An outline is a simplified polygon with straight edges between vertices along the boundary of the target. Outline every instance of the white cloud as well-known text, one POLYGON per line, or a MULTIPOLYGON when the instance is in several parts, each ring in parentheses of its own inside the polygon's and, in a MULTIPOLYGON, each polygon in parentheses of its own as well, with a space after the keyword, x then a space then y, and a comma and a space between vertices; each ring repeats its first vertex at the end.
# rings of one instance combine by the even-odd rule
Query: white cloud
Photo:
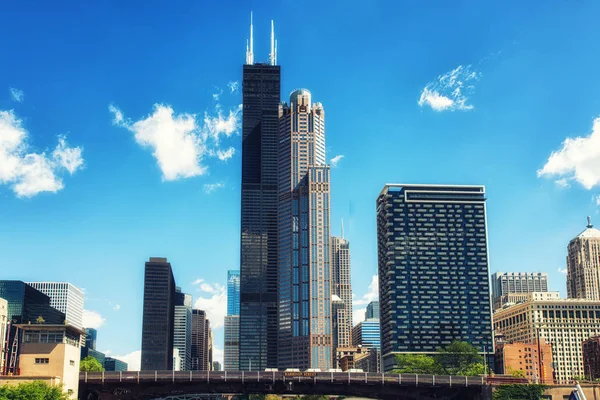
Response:
POLYGON ((137 350, 125 355, 116 355, 112 357, 119 360, 128 363, 128 371, 140 371, 141 365, 141 350, 137 350))
POLYGON ((112 121, 114 125, 122 126, 126 127, 128 125, 126 124, 125 123, 123 113, 117 107, 112 104, 110 104, 108 108, 109 108, 109 112, 113 113, 113 121, 112 121))
POLYGON ((239 89, 239 82, 237 81, 230 81, 227 85, 229 88, 231 93, 236 93, 239 89))
POLYGON ((600 195, 597 195, 595 199, 596 205, 600 207, 600 195))
POLYGON ((11 96, 12 100, 19 103, 23 102, 24 98, 24 93, 22 90, 15 88, 10 87, 9 89, 11 96))
POLYGON ((557 180, 556 179, 555 183, 558 188, 565 189, 570 187, 570 185, 567 179, 566 178, 562 178, 557 180))
POLYGON ((226 185, 222 182, 217 182, 219 183, 205 184, 204 185, 204 189, 205 193, 210 194, 217 190, 218 189, 226 187, 224 186, 226 185))
POLYGON ((221 94, 222 96, 223 90, 219 88, 217 88, 218 92, 213 94, 212 97, 213 95, 213 100, 218 101, 219 101, 221 94))
POLYGON ((206 313, 210 322, 212 330, 213 329, 223 326, 227 308, 227 297, 225 287, 217 283, 208 283, 202 279, 198 279, 193 283, 199 286, 198 290, 207 296, 200 295, 196 300, 194 304, 194 308, 204 310, 206 313))
POLYGON ((361 322, 365 320, 365 316, 366 308, 360 308, 358 309, 353 309, 353 318, 352 322, 354 326, 361 322))
POLYGON ((96 312, 90 310, 84 309, 83 316, 83 324, 85 328, 92 328, 97 329, 105 323, 106 319, 96 312))
POLYGON ((561 269, 562 268, 558 268, 558 272, 562 273, 563 274, 567 274, 568 270, 567 272, 567 268, 561 269))
POLYGON ((361 305, 366 305, 373 301, 378 300, 379 290, 378 279, 378 275, 373 275, 371 282, 368 287, 368 292, 359 299, 354 299, 353 302, 354 307, 361 305))
POLYGON ((233 147, 230 147, 226 150, 221 150, 217 151, 217 156, 221 161, 225 161, 233 157, 235 150, 233 147))
POLYGON ((56 192, 62 189, 64 185, 59 173, 64 167, 71 175, 83 166, 82 147, 68 147, 66 137, 62 135, 58 139, 58 144, 49 158, 45 152, 39 153, 29 152, 28 133, 23 126, 22 120, 17 117, 12 110, 7 111, 0 111, 0 184, 9 184, 18 197, 30 197, 42 192, 56 192))
POLYGON ((437 77, 436 79, 428 83, 424 88, 418 101, 419 107, 429 106, 436 111, 472 110, 474 106, 467 104, 469 97, 474 89, 474 81, 478 80, 481 74, 476 71, 472 71, 470 65, 466 66, 459 65, 457 68, 437 77))
POLYGON ((226 117, 219 108, 216 115, 210 115, 209 113, 205 113, 203 131, 203 135, 206 139, 210 136, 217 146, 222 135, 229 137, 238 131, 239 131, 241 122, 240 117, 241 109, 241 105, 234 109, 229 110, 228 114, 226 117))
POLYGON ((590 135, 585 137, 566 138, 560 150, 552 152, 542 169, 537 171, 538 177, 558 176, 568 180, 575 180, 588 190, 600 184, 600 117, 593 121, 592 131, 590 135))
POLYGON ((223 356, 224 354, 223 349, 220 349, 216 347, 213 347, 213 361, 218 361, 220 364, 223 369, 223 356))
POLYGON ((336 168, 337 167, 339 162, 345 157, 344 155, 340 154, 341 155, 336 155, 336 156, 330 159, 330 163, 332 167, 336 168))
POLYGON ((122 307, 118 304, 116 304, 113 306, 113 310, 115 311, 119 311, 121 308, 122 307))

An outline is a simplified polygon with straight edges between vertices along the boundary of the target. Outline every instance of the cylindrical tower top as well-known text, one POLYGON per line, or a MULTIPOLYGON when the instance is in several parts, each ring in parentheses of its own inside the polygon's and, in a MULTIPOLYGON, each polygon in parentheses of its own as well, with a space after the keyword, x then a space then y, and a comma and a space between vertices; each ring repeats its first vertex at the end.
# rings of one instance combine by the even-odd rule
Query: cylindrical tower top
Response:
POLYGON ((302 88, 293 91, 290 95, 290 103, 297 105, 295 106, 303 105, 307 107, 310 111, 311 105, 311 94, 309 90, 302 88))

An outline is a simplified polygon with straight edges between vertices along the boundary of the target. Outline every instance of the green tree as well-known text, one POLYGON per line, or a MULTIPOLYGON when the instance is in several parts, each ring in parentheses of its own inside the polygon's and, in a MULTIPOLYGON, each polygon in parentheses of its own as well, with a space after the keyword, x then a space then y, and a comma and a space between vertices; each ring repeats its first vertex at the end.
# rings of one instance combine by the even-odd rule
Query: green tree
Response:
POLYGON ((90 356, 86 356, 80 363, 80 371, 89 372, 100 372, 104 371, 104 369, 101 363, 96 359, 90 356))
POLYGON ((397 354, 395 358, 396 363, 396 367, 392 372, 400 374, 404 373, 423 374, 436 374, 440 372, 440 367, 434 358, 430 356, 421 354, 397 354))
POLYGON ((43 324, 45 323, 45 319, 41 316, 38 316, 36 319, 36 323, 39 324, 43 324))
POLYGON ((328 400, 329 398, 328 396, 322 395, 304 395, 299 398, 302 400, 328 400))
POLYGON ((507 370, 508 374, 514 377, 521 378, 525 378, 527 377, 525 371, 516 369, 513 369, 509 367, 507 370))
POLYGON ((434 357, 437 363, 440 367, 443 374, 454 375, 465 375, 469 372, 473 372, 471 366, 474 364, 483 364, 484 361, 482 356, 478 352, 477 348, 466 342, 460 341, 454 341, 449 345, 438 350, 438 354, 434 357))
POLYGON ((493 400, 513 400, 517 399, 522 400, 540 400, 544 392, 548 389, 548 385, 530 384, 525 385, 521 384, 511 384, 507 385, 499 385, 493 393, 493 400))
POLYGON ((55 400, 68 400, 69 398, 67 394, 63 392, 61 386, 51 386, 42 381, 36 381, 32 382, 28 382, 13 386, 10 385, 0 386, 0 400, 27 400, 32 399, 55 400))

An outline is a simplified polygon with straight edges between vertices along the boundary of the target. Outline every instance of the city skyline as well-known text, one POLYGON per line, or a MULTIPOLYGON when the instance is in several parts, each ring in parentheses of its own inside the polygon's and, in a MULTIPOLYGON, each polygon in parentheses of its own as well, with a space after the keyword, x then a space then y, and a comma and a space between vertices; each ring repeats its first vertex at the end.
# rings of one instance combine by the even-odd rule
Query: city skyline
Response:
MULTIPOLYGON (((222 351, 222 305, 225 301, 223 270, 239 268, 239 186, 241 165, 240 86, 249 9, 235 10, 231 16, 217 9, 187 3, 184 9, 142 10, 150 28, 143 41, 135 35, 121 43, 120 39, 133 33, 125 18, 135 18, 133 11, 111 9, 109 5, 93 5, 95 18, 71 22, 61 28, 37 23, 47 12, 62 21, 70 10, 43 8, 33 11, 30 28, 18 38, 10 34, 25 12, 18 3, 6 9, 9 23, 1 28, 11 54, 24 54, 0 80, 0 111, 4 122, 13 115, 28 132, 29 153, 56 155, 56 176, 61 182, 34 196, 27 186, 12 187, 19 182, 2 180, 0 244, 11 269, 1 278, 28 281, 67 281, 85 290, 86 320, 100 331, 98 347, 109 356, 128 356, 140 350, 143 273, 140 265, 151 255, 165 256, 177 267, 178 284, 195 298, 194 306, 209 312, 217 348, 222 351), (197 131, 207 132, 209 146, 200 164, 153 158, 153 144, 135 138, 160 115, 170 116, 175 123, 189 122, 191 114, 197 114, 197 131), (51 67, 39 75, 31 74, 31 65, 53 65, 54 57, 67 61, 61 70, 51 67), (62 43, 50 52, 34 40, 41 28, 53 43, 62 43), (152 65, 156 52, 173 55, 173 63, 152 65), (112 14, 124 16, 108 23, 115 27, 104 42, 104 27, 112 14), (84 46, 73 33, 85 29, 93 33, 84 46), (91 46, 115 57, 100 57, 81 49, 91 46), (92 79, 84 70, 96 77, 115 70, 110 79, 92 79), (131 332, 131 339, 120 340, 122 326, 131 332), (64 154, 83 157, 66 163, 64 154), (67 134, 65 143, 58 140, 57 134, 67 134), (123 63, 120 58, 135 49, 123 63), (171 22, 183 13, 183 21, 171 22)), ((600 85, 590 78, 590 66, 597 64, 596 44, 587 42, 599 6, 587 3, 534 16, 518 6, 514 13, 473 4, 443 11, 466 23, 457 28, 445 20, 436 25, 437 35, 425 35, 419 26, 428 25, 431 15, 421 8, 403 10, 391 3, 364 14, 325 5, 302 33, 322 43, 315 49, 289 27, 306 20, 306 10, 291 14, 273 3, 254 8, 256 60, 268 61, 269 21, 273 18, 280 42, 278 63, 284 67, 281 101, 296 87, 307 87, 328 107, 328 161, 332 166, 332 234, 337 234, 338 220, 346 219, 346 235, 353 244, 352 285, 356 294, 354 312, 361 314, 375 292, 376 253, 373 196, 388 181, 483 183, 490 194, 489 226, 491 271, 549 272, 550 289, 565 293, 566 245, 581 230, 587 214, 598 221, 596 169, 587 180, 567 172, 583 167, 546 163, 554 151, 560 163, 562 144, 567 137, 589 137, 600 103, 591 96, 600 85), (445 94, 436 77, 455 76, 467 70, 475 74, 474 89, 452 103, 434 103, 431 93, 445 94), (472 7, 503 26, 498 33, 485 32, 473 39, 468 33, 480 26, 476 19, 461 14, 472 7), (340 46, 354 45, 363 55, 347 49, 336 60, 326 54, 337 46, 339 31, 349 37, 340 46), (555 102, 530 100, 548 92, 547 82, 560 76, 555 102), (327 25, 341 13, 351 22, 332 32, 327 25), (311 50, 319 61, 318 71, 299 55, 311 50), (408 143, 411 149, 405 157, 395 157, 408 143), (348 113, 348 105, 365 112, 348 113), (552 26, 548 37, 537 34, 552 26), (471 39, 468 50, 458 44, 471 39), (569 60, 557 58, 568 50, 569 60)))

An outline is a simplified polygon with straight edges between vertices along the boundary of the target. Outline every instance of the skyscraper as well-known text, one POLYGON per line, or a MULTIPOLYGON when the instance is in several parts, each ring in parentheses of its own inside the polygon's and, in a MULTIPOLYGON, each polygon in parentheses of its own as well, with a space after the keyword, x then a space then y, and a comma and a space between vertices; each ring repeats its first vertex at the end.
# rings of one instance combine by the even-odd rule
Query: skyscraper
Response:
POLYGON ((66 317, 66 323, 83 330, 84 295, 82 291, 70 283, 64 282, 29 282, 28 284, 50 297, 50 306, 64 313, 66 317))
MULTIPOLYGON (((335 349, 334 354, 338 355, 337 350, 339 348, 348 348, 351 344, 351 328, 348 323, 349 318, 346 312, 346 306, 339 296, 333 294, 331 303, 332 327, 332 350, 335 349)), ((334 357, 333 364, 337 369, 338 363, 337 357, 334 357)))
POLYGON ((174 310, 174 334, 173 345, 174 351, 177 350, 179 365, 174 365, 174 369, 180 371, 186 371, 191 369, 191 353, 192 331, 192 295, 181 293, 181 291, 177 289, 176 298, 176 302, 174 310))
POLYGON ((352 330, 352 338, 353 346, 361 346, 367 348, 380 348, 380 323, 379 319, 369 319, 359 322, 352 330))
POLYGON ((591 221, 591 217, 588 216, 588 223, 586 229, 576 237, 570 241, 568 246, 567 267, 567 294, 568 298, 578 298, 592 300, 600 300, 600 230, 594 228, 591 221))
POLYGON ((141 358, 141 371, 172 370, 173 366, 174 310, 175 312, 176 287, 171 265, 166 258, 157 258, 152 257, 145 264, 142 335, 141 358))
POLYGON ((191 370, 210 370, 212 359, 211 361, 212 355, 210 354, 212 350, 212 334, 209 321, 206 317, 205 311, 196 309, 192 309, 192 325, 191 348, 191 370))
POLYGON ((353 325, 352 317, 353 313, 352 308, 352 297, 349 242, 343 236, 343 223, 342 226, 342 238, 331 236, 331 281, 332 293, 340 299, 343 304, 342 308, 337 307, 335 312, 332 311, 332 318, 337 325, 338 338, 334 338, 334 346, 347 347, 351 345, 351 333, 353 325), (347 327, 341 327, 344 323, 347 327))
POLYGON ((276 57, 272 39, 270 63, 254 63, 252 28, 251 21, 251 35, 246 57, 246 63, 243 67, 242 92, 243 98, 242 141, 241 231, 240 290, 240 369, 248 370, 251 364, 254 371, 277 366, 278 312, 277 216, 278 212, 277 172, 278 168, 278 110, 280 98, 280 67, 276 65, 276 57))
POLYGON ((504 305, 510 303, 514 303, 526 300, 528 293, 537 292, 548 292, 548 273, 529 273, 513 272, 509 273, 497 272, 492 275, 492 294, 493 310, 497 310, 504 305))
POLYGON ((239 271, 230 270, 228 271, 227 296, 227 315, 239 315, 240 303, 240 275, 239 271))
POLYGON ((121 361, 121 360, 110 357, 106 357, 104 363, 105 372, 106 371, 127 371, 128 369, 128 364, 125 362, 121 361))
POLYGON ((290 94, 290 105, 282 103, 279 109, 279 249, 279 367, 330 369, 332 360, 331 311, 331 292, 329 190, 330 172, 326 164, 324 110, 321 104, 312 102, 311 93, 305 89, 297 89, 290 94))
POLYGON ((371 301, 367 306, 365 314, 365 319, 378 319, 380 318, 379 305, 379 301, 371 301))
POLYGON ((93 328, 86 328, 85 330, 86 334, 85 341, 85 347, 96 350, 97 333, 97 330, 93 328))
POLYGON ((435 185, 411 185, 389 184, 384 187, 377 200, 378 269, 381 333, 382 367, 385 372, 394 368, 395 354, 432 353, 456 340, 466 341, 483 353, 492 351, 492 339, 485 199, 485 188, 481 186, 435 185))

